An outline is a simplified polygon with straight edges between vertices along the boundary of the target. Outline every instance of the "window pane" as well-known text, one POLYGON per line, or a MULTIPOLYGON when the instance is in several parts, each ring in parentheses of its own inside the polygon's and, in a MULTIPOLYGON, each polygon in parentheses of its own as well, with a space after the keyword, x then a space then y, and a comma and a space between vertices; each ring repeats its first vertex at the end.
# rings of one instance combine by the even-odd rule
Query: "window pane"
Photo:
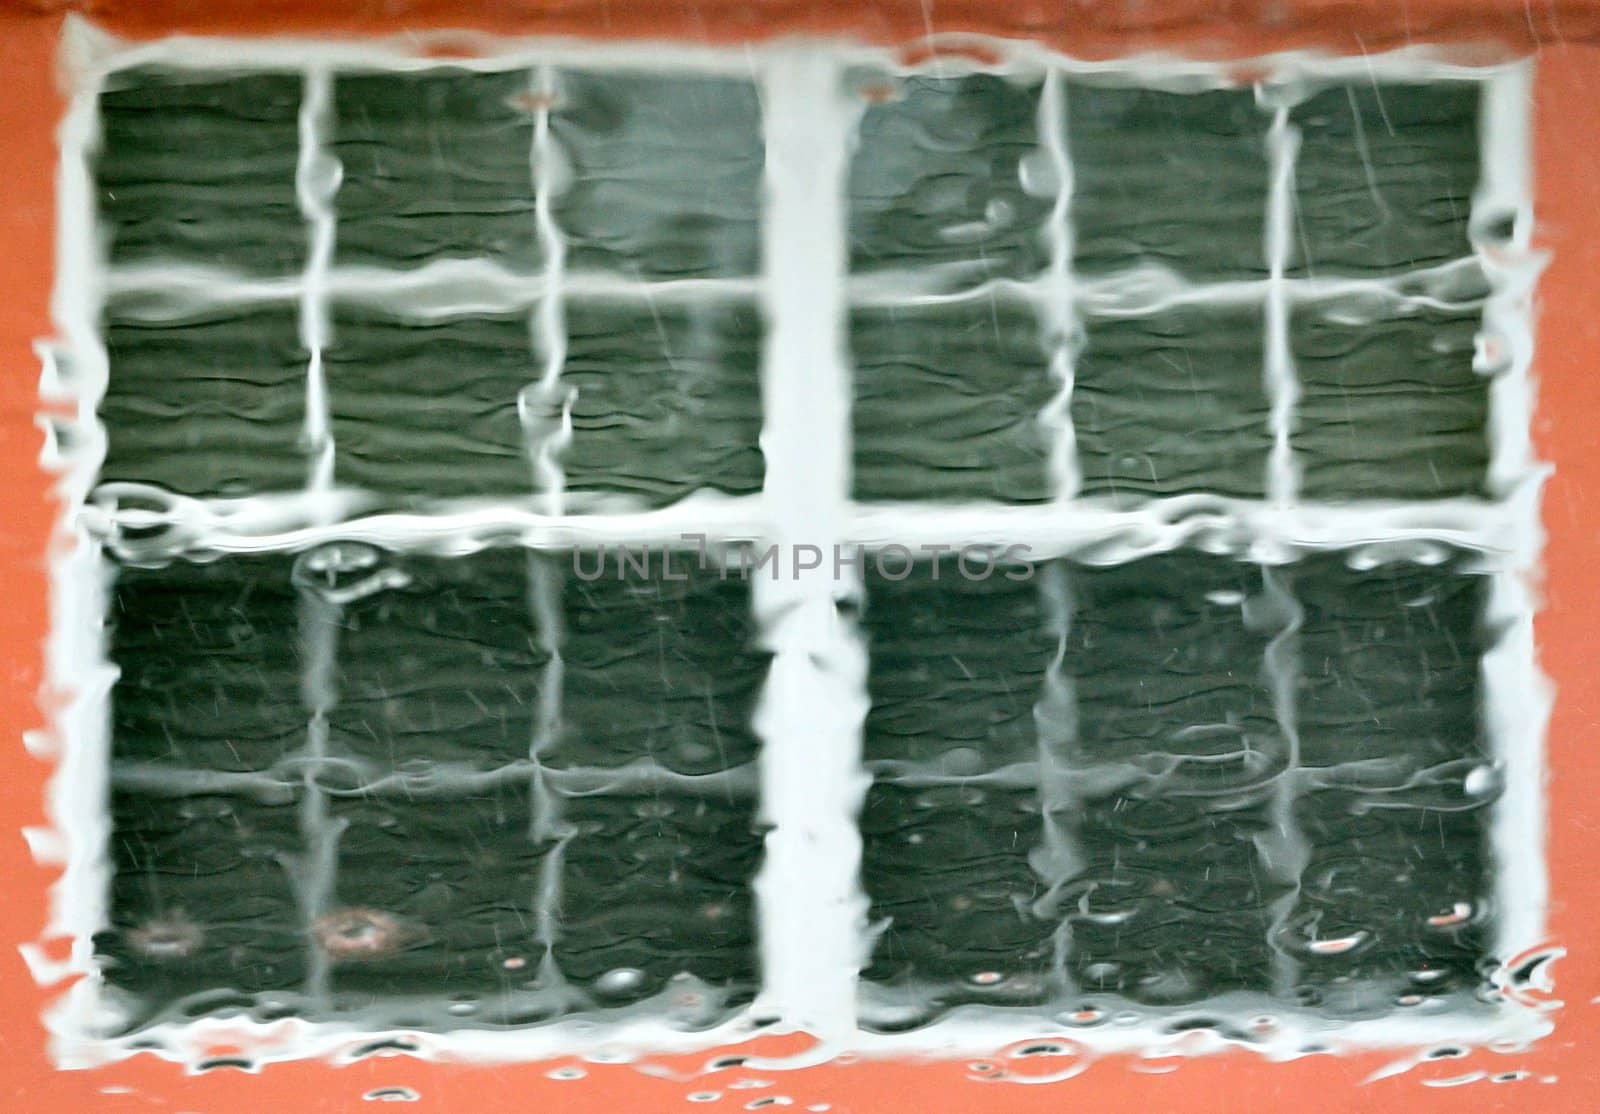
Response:
POLYGON ((1263 370, 1264 309, 1260 306, 1192 306, 1171 308, 1147 315, 1089 320, 1085 325, 1085 343, 1075 362, 1072 415, 1085 497, 1105 496, 1124 503, 1146 498, 1201 493, 1248 498, 1262 497, 1272 439, 1263 370))
POLYGON ((1266 139, 1270 116, 1257 107, 1252 91, 1171 92, 1074 84, 1067 89, 1067 131, 1074 176, 1071 209, 1078 271, 1095 274, 1157 264, 1192 280, 1253 278, 1267 272, 1264 238, 1269 184, 1266 139))
POLYGON ((172 320, 148 320, 113 302, 104 325, 110 376, 98 412, 107 429, 108 449, 99 474, 103 482, 140 482, 195 496, 237 496, 302 487, 307 477, 308 458, 301 444, 308 356, 300 344, 297 311, 288 305, 217 308, 172 320))
POLYGON ((333 802, 330 823, 340 826, 335 897, 328 911, 313 925, 313 939, 332 964, 332 987, 343 1007, 358 1007, 383 996, 407 995, 427 999, 457 998, 451 1013, 471 1025, 479 995, 508 993, 538 981, 545 946, 540 940, 541 871, 551 844, 536 833, 529 781, 474 788, 470 794, 390 799, 347 797, 333 802))
POLYGON ((878 782, 870 789, 860 820, 863 842, 862 882, 871 900, 870 919, 879 930, 864 978, 874 983, 862 1021, 871 1028, 892 1029, 924 1023, 951 1007, 974 1002, 1002 1005, 1040 1002, 1050 993, 1055 925, 1035 914, 1032 904, 1045 895, 1045 886, 1029 864, 1043 834, 1038 791, 977 783, 916 787, 878 782))
POLYGON ((562 71, 550 125, 563 161, 564 187, 554 202, 555 218, 567 242, 567 267, 579 270, 600 270, 650 278, 754 276, 759 270, 761 189, 764 161, 759 102, 753 83, 717 77, 611 73, 604 75, 562 71))
POLYGON ((535 113, 530 72, 480 73, 445 69, 425 73, 340 75, 334 82, 332 150, 343 170, 334 205, 338 219, 336 249, 338 262, 405 267, 449 257, 487 258, 514 268, 529 269, 538 264, 532 157, 535 113))
POLYGON ((854 372, 854 496, 862 500, 1039 502, 1052 495, 1047 474, 1048 436, 1039 415, 1060 389, 1050 376, 1050 352, 1041 322, 1032 308, 991 297, 948 304, 854 311, 850 322, 854 372))
POLYGON ((613 548, 579 557, 585 577, 598 568, 602 574, 591 582, 569 577, 564 595, 563 688, 560 737, 540 758, 559 767, 613 767, 646 760, 685 774, 725 771, 753 760, 758 747, 750 723, 765 675, 769 654, 756 648, 750 588, 736 573, 723 580, 715 570, 698 570, 694 553, 674 553, 664 574, 661 549, 631 549, 633 560, 644 554, 653 572, 648 580, 619 563, 620 549, 613 548))
POLYGON ((1301 271, 1376 273, 1423 267, 1470 255, 1468 227, 1472 197, 1479 178, 1478 113, 1481 93, 1478 82, 1415 85, 1362 83, 1323 90, 1293 110, 1292 119, 1302 134, 1295 174, 1297 207, 1296 263, 1301 271))
POLYGON ((894 1028, 926 1021, 944 1009, 967 1001, 1011 1003, 1042 1000, 1054 958, 1054 923, 1037 916, 1031 905, 1046 889, 1030 861, 1045 833, 1039 798, 1037 704, 1058 641, 1037 584, 1025 566, 948 557, 916 564, 902 579, 899 561, 886 552, 882 572, 869 554, 864 624, 868 640, 870 708, 865 726, 864 755, 876 776, 862 812, 863 882, 879 932, 865 977, 881 985, 869 995, 866 1022, 876 1028, 894 1028))
POLYGON ((568 347, 559 390, 572 392, 572 440, 559 456, 569 491, 589 496, 574 500, 579 506, 620 496, 661 507, 704 487, 736 495, 759 492, 764 470, 759 438, 762 423, 759 368, 763 319, 755 306, 710 302, 667 305, 652 299, 644 302, 567 302, 568 347))
POLYGON ((279 275, 301 270, 310 240, 295 195, 302 76, 290 74, 145 69, 112 73, 100 98, 102 143, 94 164, 98 217, 110 230, 110 259, 114 264, 171 261, 227 267, 253 273, 279 275))
POLYGON ((372 551, 379 563, 368 576, 392 575, 397 584, 349 602, 340 611, 337 654, 338 700, 328 717, 335 743, 386 768, 431 761, 466 762, 478 767, 496 767, 527 759, 534 745, 543 668, 550 656, 534 618, 528 553, 515 549, 493 549, 457 558, 396 557, 372 551))
POLYGON ((531 326, 528 313, 472 316, 413 317, 349 305, 334 308, 334 341, 326 356, 329 394, 337 456, 335 475, 338 483, 416 500, 531 494, 535 470, 517 405, 518 393, 539 381, 543 366, 531 349, 531 326))
POLYGON ((908 77, 895 83, 885 99, 869 103, 861 120, 849 174, 851 267, 857 273, 899 270, 922 285, 934 271, 944 274, 937 286, 968 287, 991 278, 1027 279, 1043 271, 1048 261, 1047 219, 1055 203, 1057 184, 1037 133, 1039 87, 985 74, 960 77, 908 77))
POLYGON ((751 999, 757 974, 756 938, 750 884, 760 863, 761 842, 752 803, 717 796, 701 798, 656 790, 642 795, 615 794, 567 798, 563 818, 575 833, 564 849, 560 902, 561 932, 555 947, 556 962, 567 979, 587 992, 597 1006, 621 1006, 667 991, 666 1008, 708 1023, 723 1011, 751 999))
MULTIPOLYGON (((865 726, 864 753, 866 760, 926 764, 958 776, 1038 760, 1034 708, 1046 668, 1058 645, 1048 628, 1036 581, 1020 578, 1021 566, 992 571, 983 581, 966 578, 956 557, 918 564, 903 581, 878 574, 869 554, 868 597, 863 620, 870 655, 869 688, 871 706, 865 726)), ((883 555, 883 566, 893 577, 901 566, 891 552, 883 555)), ((975 575, 990 569, 975 560, 968 565, 975 575)))
POLYGON ((263 771, 304 745, 309 714, 301 700, 300 683, 305 661, 296 593, 290 581, 292 557, 275 556, 229 557, 205 565, 180 562, 158 569, 120 568, 112 588, 109 611, 111 661, 120 671, 112 696, 112 752, 115 760, 169 764, 186 770, 263 771))
POLYGON ((302 851, 297 825, 298 804, 288 790, 269 802, 218 796, 172 797, 113 792, 110 807, 113 836, 108 847, 112 869, 108 928, 95 938, 96 952, 104 957, 107 981, 126 992, 129 1028, 137 1028, 191 995, 205 995, 200 1013, 253 1004, 250 995, 265 991, 299 991, 307 973, 302 917, 291 886, 293 867, 302 851))
POLYGON ((1422 499, 1483 494, 1488 462, 1489 378, 1473 369, 1479 313, 1396 306, 1383 300, 1374 305, 1298 306, 1291 320, 1291 341, 1302 388, 1294 443, 1303 472, 1302 493, 1308 499, 1334 502, 1358 499, 1422 499))

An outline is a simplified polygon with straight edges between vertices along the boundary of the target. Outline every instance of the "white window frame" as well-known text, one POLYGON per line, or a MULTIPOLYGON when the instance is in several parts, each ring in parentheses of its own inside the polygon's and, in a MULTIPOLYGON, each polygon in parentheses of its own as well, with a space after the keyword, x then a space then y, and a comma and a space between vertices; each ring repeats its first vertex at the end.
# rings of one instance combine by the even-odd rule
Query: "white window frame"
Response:
MULTIPOLYGON (((1514 216, 1512 244, 1476 252, 1491 287, 1482 326, 1506 357, 1491 383, 1491 499, 1314 506, 1296 500, 1291 423, 1297 385, 1286 332, 1293 301, 1353 285, 1402 300, 1393 278, 1288 277, 1295 131, 1284 99, 1270 125, 1269 276, 1258 281, 1170 287, 1072 273, 1071 166, 1064 143, 1063 83, 1074 74, 1123 75, 1143 86, 1185 88, 1227 85, 1237 66, 1148 56, 1087 63, 1027 43, 986 41, 1009 69, 1042 77, 1041 135, 1060 179, 1048 273, 1013 290, 1054 313, 1064 335, 1083 308, 1147 309, 1165 297, 1205 303, 1260 301, 1267 313, 1265 368, 1274 439, 1264 500, 1164 498, 1131 508, 1078 498, 1070 414, 1071 352, 1063 342, 1051 366, 1060 392, 1041 417, 1058 435, 1052 458, 1055 500, 1039 506, 854 504, 850 498, 849 306, 983 296, 918 294, 876 277, 847 279, 845 176, 860 102, 845 91, 852 67, 907 73, 891 50, 823 40, 723 47, 479 38, 473 59, 426 57, 427 36, 361 41, 181 38, 131 44, 71 18, 63 45, 72 101, 63 127, 55 315, 60 340, 41 343, 46 457, 67 508, 51 558, 54 605, 48 659, 51 686, 70 695, 52 728, 29 743, 59 757, 49 799, 53 829, 29 832, 37 854, 64 862, 46 934, 76 941, 69 960, 52 963, 42 943, 24 950, 41 981, 83 974, 49 1015, 57 1062, 78 1067, 133 1055, 133 1042, 191 1063, 221 1036, 249 1040, 258 1061, 342 1055, 394 1032, 331 1022, 205 1018, 111 1038, 91 940, 107 921, 110 666, 102 636, 108 549, 131 545, 121 530, 163 523, 159 550, 217 555, 292 549, 350 537, 400 549, 459 554, 508 535, 531 548, 679 540, 684 533, 793 545, 1026 543, 1036 561, 1115 541, 1124 560, 1185 546, 1238 553, 1269 567, 1304 551, 1358 549, 1402 559, 1441 544, 1473 547, 1490 576, 1489 622, 1501 634, 1483 661, 1487 731, 1504 785, 1491 827, 1498 957, 1521 955, 1544 943, 1543 740, 1551 695, 1534 657, 1532 584, 1541 544, 1537 495, 1545 472, 1531 450, 1532 291, 1541 260, 1531 245, 1530 153, 1531 64, 1463 67, 1424 47, 1353 59, 1290 53, 1259 60, 1265 98, 1289 98, 1301 80, 1473 79, 1483 85, 1482 182, 1472 206, 1473 227, 1493 216, 1514 216), (545 495, 518 502, 460 501, 420 513, 370 513, 332 487, 333 442, 321 369, 329 296, 379 291, 425 307, 465 278, 489 308, 536 304, 550 383, 560 377, 562 297, 578 291, 693 298, 711 286, 758 300, 769 318, 763 356, 765 489, 752 498, 697 496, 665 509, 610 515, 568 514, 554 461, 545 495), (536 191, 544 271, 519 277, 487 261, 438 262, 407 273, 334 267, 323 118, 333 69, 524 68, 539 88, 555 66, 727 72, 759 83, 767 157, 763 273, 752 278, 638 283, 566 271, 547 188, 536 191), (305 74, 298 195, 315 239, 303 275, 262 281, 191 266, 107 266, 95 242, 91 165, 99 88, 110 71, 150 63, 206 69, 271 66, 305 74), (179 300, 299 300, 307 369, 308 478, 304 492, 226 501, 163 496, 158 510, 125 506, 92 490, 106 440, 95 413, 108 373, 98 314, 109 295, 158 286, 179 300)), ((775 662, 757 714, 761 814, 772 826, 755 886, 763 973, 758 1001, 715 1030, 688 1034, 656 1021, 563 1020, 524 1030, 403 1033, 420 1052, 509 1061, 581 1052, 600 1058, 716 1047, 757 1031, 809 1030, 822 1052, 987 1054, 1016 1041, 1067 1033, 1050 1008, 969 1008, 911 1033, 868 1033, 857 1026, 858 974, 870 949, 855 816, 869 780, 860 760, 868 659, 860 632, 837 608, 861 588, 825 565, 798 578, 754 582, 755 609, 775 662)), ((1365 1048, 1533 1039, 1550 1028, 1540 1008, 1515 1002, 1339 1023, 1263 995, 1276 1029, 1250 1046, 1270 1056, 1295 1056, 1306 1046, 1365 1048)), ((1141 1008, 1134 1023, 1070 1031, 1072 1042, 1093 1052, 1194 1053, 1196 1034, 1162 1034, 1163 1023, 1199 1007, 1141 1008)), ((530 167, 550 167, 548 112, 540 109, 530 167)), ((915 67, 944 73, 983 68, 959 50, 915 67)))

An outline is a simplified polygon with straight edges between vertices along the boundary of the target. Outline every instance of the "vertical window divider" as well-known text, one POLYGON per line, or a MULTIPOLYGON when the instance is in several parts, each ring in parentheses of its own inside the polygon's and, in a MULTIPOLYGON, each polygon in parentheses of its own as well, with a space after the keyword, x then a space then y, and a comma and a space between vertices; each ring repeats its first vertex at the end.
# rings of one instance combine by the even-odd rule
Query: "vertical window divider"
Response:
POLYGON ((1051 373, 1061 387, 1058 395, 1051 401, 1041 419, 1051 438, 1049 466, 1057 504, 1070 504, 1080 492, 1081 479, 1071 407, 1075 379, 1074 364, 1077 327, 1076 278, 1073 269, 1074 242, 1071 209, 1074 182, 1067 135, 1066 89, 1062 71, 1053 65, 1046 70, 1038 118, 1039 138, 1056 181, 1056 197, 1047 228, 1049 247, 1049 266, 1044 285, 1044 319, 1049 330, 1048 341, 1052 346, 1051 373))
POLYGON ((316 515, 322 520, 330 513, 321 497, 331 491, 334 477, 335 451, 323 355, 330 338, 330 317, 327 294, 336 234, 335 196, 339 186, 340 166, 328 147, 333 120, 331 73, 325 66, 313 66, 305 71, 299 122, 300 147, 296 173, 296 195, 308 229, 308 254, 299 289, 299 322, 301 342, 308 356, 303 442, 310 457, 307 488, 316 515))
MULTIPOLYGON (((1268 944, 1273 956, 1273 993, 1291 1001, 1300 977, 1300 964, 1285 943, 1310 857, 1297 815, 1302 776, 1296 698, 1299 676, 1300 629, 1304 612, 1294 595, 1291 574, 1269 564, 1261 568, 1264 620, 1278 628, 1267 645, 1262 662, 1285 760, 1273 786, 1269 811, 1272 828, 1264 833, 1257 849, 1265 876, 1286 889, 1269 907, 1268 944)), ((1273 439, 1264 487, 1268 506, 1288 511, 1297 505, 1298 479, 1291 440, 1299 394, 1290 341, 1290 293, 1286 273, 1292 253, 1295 216, 1295 167, 1300 134, 1291 122, 1289 104, 1276 104, 1267 133, 1269 187, 1263 234, 1270 276, 1266 285, 1264 369, 1273 439)), ((1261 555, 1273 562, 1288 558, 1280 542, 1261 555)))
POLYGON ((868 782, 859 761, 865 707, 865 648, 840 612, 839 557, 848 526, 850 385, 846 363, 847 239, 846 171, 858 107, 846 95, 838 56, 827 49, 790 48, 769 54, 761 76, 766 173, 762 293, 768 324, 762 363, 764 425, 760 440, 768 465, 762 498, 779 558, 773 577, 753 576, 757 614, 775 657, 754 720, 760 738, 761 817, 769 825, 765 859, 755 882, 763 976, 758 1007, 818 1036, 824 1047, 850 1041, 854 1034, 857 971, 865 957, 865 900, 859 881, 861 839, 855 821, 868 782), (815 547, 822 563, 812 570, 798 569, 800 548, 815 547))

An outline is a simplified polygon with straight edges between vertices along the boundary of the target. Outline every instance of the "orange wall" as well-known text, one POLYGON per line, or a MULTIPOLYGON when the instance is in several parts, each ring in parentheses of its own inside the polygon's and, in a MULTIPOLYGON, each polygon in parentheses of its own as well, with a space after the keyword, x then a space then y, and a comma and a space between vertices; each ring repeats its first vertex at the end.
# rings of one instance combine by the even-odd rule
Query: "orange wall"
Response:
POLYGON ((1600 772, 1591 733, 1600 721, 1600 678, 1591 649, 1600 631, 1600 435, 1600 45, 1600 0, 1561 4, 1492 0, 1209 0, 755 0, 510 0, 473 6, 454 0, 104 0, 77 4, 0 0, 0 591, 0 869, 9 884, 0 920, 0 1110, 326 1111, 364 1108, 362 1094, 383 1086, 411 1086, 430 1110, 525 1111, 556 1103, 569 1113, 682 1111, 692 1090, 723 1090, 715 1109, 738 1109, 762 1095, 786 1094, 796 1110, 827 1101, 835 1112, 1058 1111, 1069 1105, 1176 1112, 1285 1107, 1304 1112, 1529 1110, 1589 1112, 1600 1103, 1600 772), (1542 664, 1559 689, 1549 743, 1552 939, 1570 950, 1555 970, 1560 1010, 1555 1034, 1526 1053, 1476 1053, 1367 1085, 1360 1082, 1394 1056, 1314 1057, 1273 1065, 1244 1052, 1194 1059, 1161 1074, 1138 1070, 1129 1060, 1102 1061, 1072 1081, 1046 1087, 972 1081, 964 1063, 853 1063, 766 1074, 769 1089, 726 1090, 743 1072, 735 1068, 689 1083, 653 1078, 627 1066, 586 1065, 586 1079, 557 1082, 545 1074, 558 1063, 486 1068, 386 1058, 339 1069, 316 1063, 274 1064, 255 1076, 228 1069, 194 1077, 151 1056, 92 1071, 57 1073, 47 1063, 40 1012, 61 987, 37 988, 15 948, 40 936, 53 869, 34 864, 19 829, 44 823, 42 800, 50 765, 25 751, 21 733, 43 726, 41 649, 48 622, 45 559, 57 510, 36 462, 43 440, 33 421, 39 373, 31 342, 48 334, 54 227, 54 130, 62 107, 53 64, 62 13, 70 8, 132 36, 189 31, 264 33, 279 30, 382 33, 423 26, 728 40, 796 31, 845 31, 883 41, 913 41, 932 28, 1042 38, 1076 55, 1109 54, 1164 45, 1210 56, 1236 57, 1295 45, 1368 52, 1415 42, 1481 43, 1487 56, 1537 51, 1536 235, 1553 260, 1539 287, 1537 444, 1557 470, 1545 493, 1547 601, 1538 625, 1542 664), (1422 1083, 1477 1070, 1532 1072, 1529 1081, 1436 1089, 1422 1083))

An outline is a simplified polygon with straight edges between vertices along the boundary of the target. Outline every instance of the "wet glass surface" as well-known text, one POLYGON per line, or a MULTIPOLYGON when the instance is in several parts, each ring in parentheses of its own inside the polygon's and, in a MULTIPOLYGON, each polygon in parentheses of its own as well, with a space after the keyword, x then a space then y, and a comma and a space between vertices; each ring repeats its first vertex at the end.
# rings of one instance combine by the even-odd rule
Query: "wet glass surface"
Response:
POLYGON ((775 78, 598 67, 476 72, 439 62, 411 72, 335 72, 324 113, 304 116, 300 75, 119 72, 99 100, 105 139, 90 161, 116 293, 99 318, 107 358, 103 513, 115 517, 104 646, 112 667, 109 917, 95 944, 128 1025, 232 1011, 434 1029, 525 1026, 577 1014, 705 1030, 752 1002, 773 972, 772 916, 801 907, 829 863, 783 843, 802 814, 836 858, 860 841, 859 1024, 877 1033, 914 1029, 971 1007, 1167 1016, 1224 1002, 1343 1023, 1423 1003, 1465 1008, 1495 957, 1500 871, 1488 848, 1502 777, 1488 725, 1491 557, 1436 507, 1464 496, 1487 508, 1492 386, 1507 352, 1483 325, 1488 273, 1466 275, 1481 93, 1469 83, 1141 88, 1100 76, 940 72, 875 79, 842 65, 817 84, 838 94, 834 192, 774 189, 774 176, 817 159, 769 158, 775 78), (748 516, 720 542, 764 547, 767 532, 884 544, 918 535, 1039 544, 1036 560, 972 569, 950 553, 892 574, 872 562, 796 588, 790 552, 754 578, 699 559, 678 534, 731 504, 748 516), (770 222, 781 195, 839 241, 815 258, 770 222), (227 514, 149 525, 172 494, 242 500, 227 514), (1407 517, 1359 517, 1374 500, 1415 515, 1414 538, 1390 552, 1365 549, 1407 517), (331 271, 305 255, 320 219, 334 225, 331 271), (790 266, 816 287, 786 300, 790 266), (227 268, 215 283, 168 264, 227 268), (774 349, 819 339, 806 362, 774 349))

